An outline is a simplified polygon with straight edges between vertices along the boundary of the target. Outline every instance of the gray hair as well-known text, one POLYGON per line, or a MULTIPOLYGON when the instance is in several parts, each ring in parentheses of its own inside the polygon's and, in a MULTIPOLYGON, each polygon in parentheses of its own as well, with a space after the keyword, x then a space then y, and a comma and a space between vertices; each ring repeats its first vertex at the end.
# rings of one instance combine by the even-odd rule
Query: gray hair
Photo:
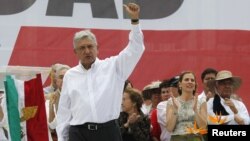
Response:
POLYGON ((64 64, 57 63, 55 65, 54 63, 51 67, 52 70, 56 71, 58 68, 59 67, 63 65, 64 64))
POLYGON ((61 64, 61 65, 57 67, 55 76, 58 77, 60 72, 64 70, 69 70, 71 68, 67 65, 61 64))
POLYGON ((97 45, 97 41, 95 35, 89 30, 81 30, 83 31, 76 32, 74 36, 73 42, 74 50, 76 47, 76 43, 80 40, 84 39, 88 39, 94 42, 95 44, 96 45, 97 45))

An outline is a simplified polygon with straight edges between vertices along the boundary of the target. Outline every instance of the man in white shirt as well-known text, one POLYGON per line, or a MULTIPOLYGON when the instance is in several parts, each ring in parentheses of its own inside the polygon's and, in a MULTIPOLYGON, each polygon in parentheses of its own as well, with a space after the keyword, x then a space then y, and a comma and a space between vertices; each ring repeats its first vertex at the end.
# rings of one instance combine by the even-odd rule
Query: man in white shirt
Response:
POLYGON ((203 89, 202 93, 199 95, 198 96, 198 100, 205 99, 205 101, 208 101, 212 96, 213 98, 213 95, 209 89, 207 85, 207 82, 210 80, 214 80, 217 74, 217 70, 216 70, 212 68, 207 68, 202 72, 201 77, 203 89))
POLYGON ((179 96, 178 89, 179 76, 176 76, 168 80, 163 81, 160 85, 162 99, 163 101, 158 104, 157 107, 157 121, 159 124, 161 129, 160 140, 163 141, 170 141, 171 133, 167 131, 166 126, 166 111, 167 103, 168 99, 172 96, 177 97, 179 96))
POLYGON ((126 48, 121 51, 119 55, 101 60, 97 59, 98 49, 98 45, 94 34, 89 31, 81 31, 75 34, 74 41, 74 51, 76 55, 80 60, 79 65, 76 66, 67 71, 63 79, 63 84, 58 108, 57 119, 57 126, 56 128, 59 141, 101 141, 99 140, 108 141, 121 141, 120 130, 116 120, 119 117, 123 90, 125 82, 132 72, 140 59, 144 51, 143 35, 139 25, 139 15, 140 7, 136 4, 130 3, 124 6, 125 10, 131 18, 132 29, 129 35, 129 42, 126 48))
POLYGON ((159 85, 161 84, 161 81, 154 81, 144 87, 142 93, 143 99, 144 101, 142 106, 141 109, 144 115, 149 116, 147 117, 151 118, 152 111, 156 108, 158 104, 161 100, 160 91, 159 85))
MULTIPOLYGON (((215 92, 215 94, 214 98, 210 98, 208 102, 207 103, 207 107, 208 115, 210 116, 214 116, 217 114, 221 114, 222 116, 221 120, 222 119, 226 119, 225 124, 232 125, 248 125, 249 123, 249 115, 246 107, 243 102, 230 98, 233 93, 240 87, 241 83, 241 78, 239 77, 233 76, 231 72, 226 70, 224 70, 217 73, 216 79, 208 82, 208 87, 215 92)), ((213 124, 214 124, 212 121, 208 121, 208 123, 213 124)))

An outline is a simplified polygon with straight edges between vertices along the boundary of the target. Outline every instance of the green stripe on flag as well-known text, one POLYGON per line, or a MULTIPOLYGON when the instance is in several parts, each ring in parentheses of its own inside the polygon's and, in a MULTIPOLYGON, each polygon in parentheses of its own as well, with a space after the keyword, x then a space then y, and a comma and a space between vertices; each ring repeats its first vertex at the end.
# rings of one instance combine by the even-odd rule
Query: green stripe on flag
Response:
POLYGON ((4 82, 5 86, 6 96, 7 106, 8 116, 9 124, 10 136, 12 141, 21 141, 21 134, 20 117, 18 107, 18 95, 17 90, 15 86, 15 83, 13 79, 10 75, 7 75, 6 77, 6 81, 4 82))

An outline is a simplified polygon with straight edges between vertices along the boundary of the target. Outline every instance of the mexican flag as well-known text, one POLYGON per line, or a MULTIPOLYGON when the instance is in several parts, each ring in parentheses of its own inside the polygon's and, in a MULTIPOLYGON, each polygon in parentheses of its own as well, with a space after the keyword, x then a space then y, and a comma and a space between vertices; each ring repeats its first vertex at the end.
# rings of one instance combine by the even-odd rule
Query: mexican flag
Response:
POLYGON ((6 76, 6 81, 4 82, 6 94, 7 108, 8 115, 9 131, 9 136, 11 141, 49 141, 48 132, 47 121, 45 107, 45 102, 41 78, 41 74, 37 74, 35 78, 28 80, 29 81, 18 80, 9 75, 6 76))

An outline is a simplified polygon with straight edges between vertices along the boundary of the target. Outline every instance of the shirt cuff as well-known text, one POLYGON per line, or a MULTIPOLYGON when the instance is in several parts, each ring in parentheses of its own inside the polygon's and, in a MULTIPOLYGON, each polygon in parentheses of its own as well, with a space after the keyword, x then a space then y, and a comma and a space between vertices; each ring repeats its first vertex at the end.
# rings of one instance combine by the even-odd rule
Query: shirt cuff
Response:
POLYGON ((135 32, 141 32, 140 24, 135 24, 137 25, 132 25, 132 31, 135 32))
POLYGON ((228 115, 227 118, 226 122, 230 122, 230 121, 234 120, 234 115, 228 115))

